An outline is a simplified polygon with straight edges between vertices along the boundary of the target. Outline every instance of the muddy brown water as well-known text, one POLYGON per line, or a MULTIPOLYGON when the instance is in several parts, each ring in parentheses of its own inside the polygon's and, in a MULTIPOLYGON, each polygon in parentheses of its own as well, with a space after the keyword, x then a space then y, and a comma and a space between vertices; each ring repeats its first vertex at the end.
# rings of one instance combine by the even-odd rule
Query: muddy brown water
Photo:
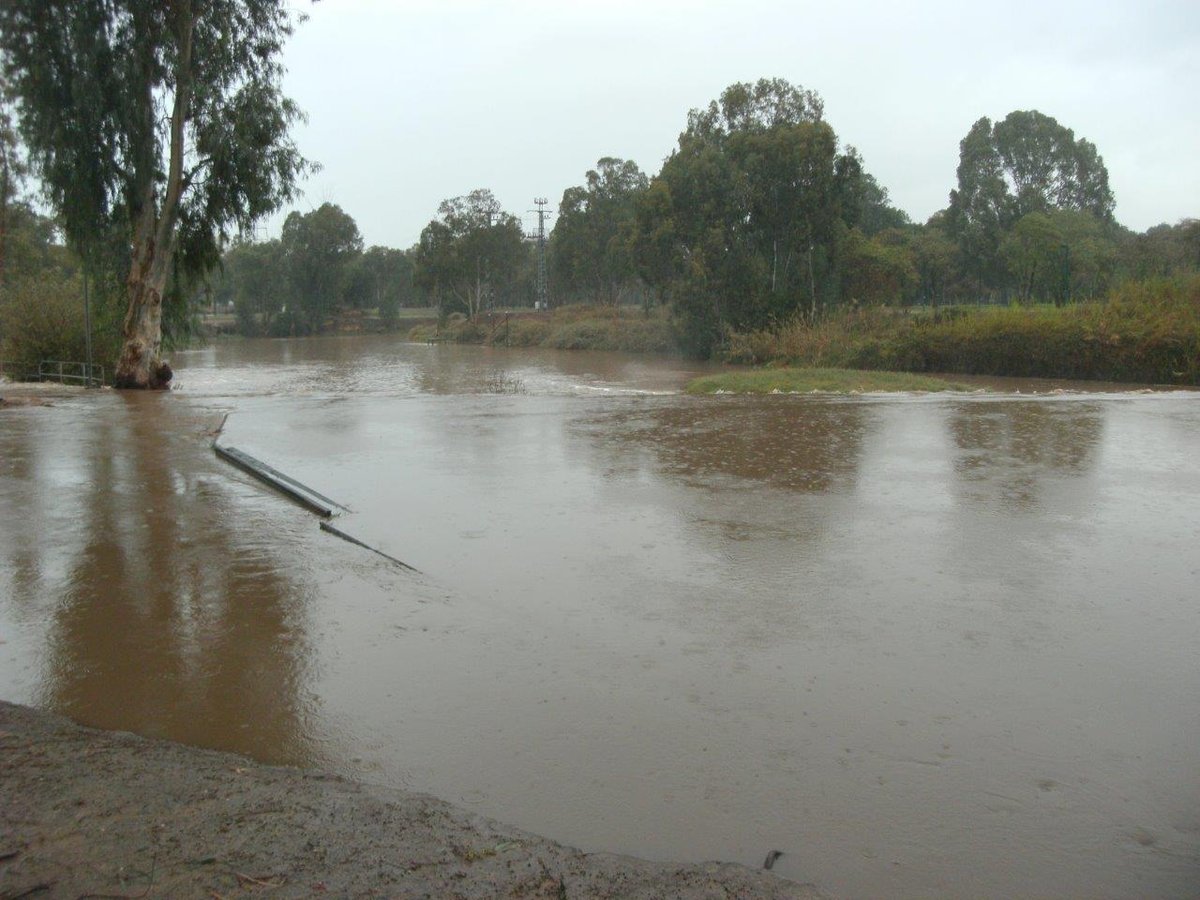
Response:
POLYGON ((761 863, 768 850, 784 851, 773 869, 845 897, 1196 896, 1200 868, 1200 395, 1131 393, 1011 384, 992 395, 685 397, 678 390, 698 368, 674 360, 416 345, 367 337, 230 343, 176 356, 178 389, 168 396, 92 394, 0 413, 0 684, 4 698, 58 710, 86 723, 247 753, 265 761, 318 766, 435 795, 576 846, 660 858, 761 863), (214 457, 204 435, 229 410, 224 439, 348 506, 337 526, 421 570, 416 576, 319 531, 315 518, 214 457))

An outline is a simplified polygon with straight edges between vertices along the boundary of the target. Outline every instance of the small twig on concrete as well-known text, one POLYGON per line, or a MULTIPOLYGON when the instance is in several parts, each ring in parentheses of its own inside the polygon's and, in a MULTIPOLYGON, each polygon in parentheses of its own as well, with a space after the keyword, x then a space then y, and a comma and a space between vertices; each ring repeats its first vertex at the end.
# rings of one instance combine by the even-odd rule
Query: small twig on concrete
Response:
POLYGON ((270 880, 265 880, 253 877, 237 871, 235 874, 239 882, 252 884, 258 886, 269 888, 278 888, 285 882, 285 876, 281 875, 276 875, 268 876, 269 879, 278 879, 278 881, 270 880))

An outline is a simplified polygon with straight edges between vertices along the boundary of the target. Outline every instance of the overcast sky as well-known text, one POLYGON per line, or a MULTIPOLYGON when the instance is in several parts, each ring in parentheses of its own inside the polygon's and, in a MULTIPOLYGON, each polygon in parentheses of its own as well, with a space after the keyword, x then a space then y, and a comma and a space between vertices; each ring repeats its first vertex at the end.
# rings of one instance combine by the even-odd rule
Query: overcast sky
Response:
MULTIPOLYGON (((1095 143, 1107 164, 1120 222, 1138 230, 1200 213, 1200 0, 973 2, 966 0, 821 2, 766 0, 324 0, 316 4, 292 0, 310 16, 286 47, 286 89, 310 117, 295 133, 303 152, 324 167, 304 184, 303 211, 333 201, 356 219, 367 244, 410 247, 443 200, 484 186, 531 227, 534 196, 557 202, 603 155, 628 158, 653 175, 675 145, 690 108, 705 105, 731 83, 775 76, 820 93, 826 117, 844 144, 854 145, 894 202, 919 222, 946 205, 958 162, 958 143, 978 117, 1002 118, 1013 109, 1038 109, 1095 143)), ((267 231, 277 233, 282 217, 274 218, 267 231)))

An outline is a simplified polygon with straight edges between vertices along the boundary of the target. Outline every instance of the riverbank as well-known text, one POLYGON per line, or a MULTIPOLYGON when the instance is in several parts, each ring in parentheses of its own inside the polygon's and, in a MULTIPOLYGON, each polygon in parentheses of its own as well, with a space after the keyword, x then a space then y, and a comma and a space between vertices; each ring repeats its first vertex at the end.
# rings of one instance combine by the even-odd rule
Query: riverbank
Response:
POLYGON ((316 772, 261 765, 238 756, 82 727, 49 713, 0 702, 0 890, 4 897, 156 896, 222 898, 268 893, 273 897, 377 896, 600 898, 615 897, 712 897, 821 898, 819 891, 735 864, 674 865, 605 854, 588 854, 483 818, 430 797, 350 781, 316 772))
POLYGON ((409 340, 424 342, 446 342, 515 347, 537 347, 553 349, 617 351, 643 353, 679 353, 675 335, 667 312, 662 307, 647 313, 639 309, 583 306, 567 306, 548 311, 529 311, 482 314, 473 320, 457 314, 440 324, 432 323, 417 325, 408 332, 409 340))
POLYGON ((1045 378, 1074 379, 1169 385, 1200 385, 1200 277, 1127 283, 1115 289, 1105 301, 1063 306, 955 307, 933 311, 888 307, 875 307, 834 313, 814 326, 798 320, 772 330, 731 335, 726 360, 736 363, 1045 378))
POLYGON ((688 384, 687 391, 693 394, 739 393, 756 394, 793 393, 820 393, 853 394, 884 392, 935 392, 952 391, 959 392, 971 390, 968 386, 942 379, 908 373, 822 368, 793 368, 781 367, 729 372, 697 378, 688 384))

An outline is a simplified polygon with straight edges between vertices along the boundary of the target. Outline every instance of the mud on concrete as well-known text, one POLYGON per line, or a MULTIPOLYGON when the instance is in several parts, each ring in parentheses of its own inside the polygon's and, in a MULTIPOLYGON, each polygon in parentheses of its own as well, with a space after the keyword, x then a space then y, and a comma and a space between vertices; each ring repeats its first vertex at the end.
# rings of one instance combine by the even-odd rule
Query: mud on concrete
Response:
POLYGON ((87 389, 81 386, 64 385, 46 382, 11 382, 0 377, 0 409, 30 406, 53 406, 55 400, 79 396, 85 393, 87 389))
POLYGON ((81 727, 56 715, 0 702, 0 898, 162 897, 402 897, 651 898, 820 898, 818 890, 733 864, 673 865, 607 854, 589 854, 491 821, 427 796, 358 783, 316 772, 262 765, 234 755, 81 727))

